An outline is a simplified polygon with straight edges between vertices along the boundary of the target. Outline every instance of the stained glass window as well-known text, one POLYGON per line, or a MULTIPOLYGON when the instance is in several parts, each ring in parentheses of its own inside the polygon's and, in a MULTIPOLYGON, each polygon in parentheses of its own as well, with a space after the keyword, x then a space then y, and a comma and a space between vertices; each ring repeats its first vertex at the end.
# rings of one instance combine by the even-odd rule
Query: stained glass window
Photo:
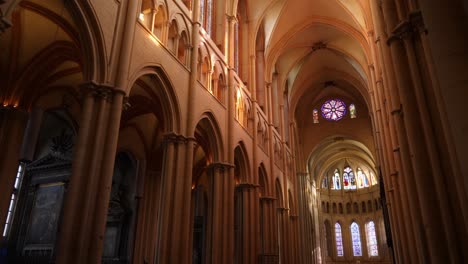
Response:
POLYGON ((205 28, 205 1, 207 0, 201 0, 200 3, 200 21, 203 27, 204 26, 205 28))
POLYGON ((332 189, 336 190, 340 190, 341 188, 340 174, 337 168, 334 172, 332 185, 332 189))
POLYGON ((342 238, 341 225, 337 222, 335 225, 335 237, 337 253, 337 256, 343 256, 343 247, 342 238))
POLYGON ((321 106, 322 116, 326 119, 332 121, 337 121, 341 119, 345 116, 346 112, 346 104, 342 101, 338 99, 332 99, 327 101, 321 106))
POLYGON ((322 187, 323 189, 327 189, 328 187, 328 176, 325 176, 323 179, 322 183, 322 187))
POLYGON ((348 165, 343 171, 343 189, 347 190, 351 190, 356 189, 356 180, 354 174, 352 170, 348 165))
POLYGON ((378 256, 378 247, 377 240, 376 236, 375 225, 373 221, 370 221, 370 222, 366 224, 366 230, 367 244, 369 255, 370 256, 378 256))
POLYGON ((364 174, 361 168, 357 168, 357 184, 358 188, 362 188, 369 187, 369 180, 366 174, 364 174))
POLYGON ((212 27, 212 11, 213 5, 212 0, 207 0, 207 5, 206 24, 205 29, 206 27, 206 32, 210 35, 211 35, 212 27))
POLYGON ((350 104, 349 106, 350 118, 354 119, 355 118, 357 117, 356 108, 354 104, 350 104))
POLYGON ((351 234, 353 251, 353 255, 356 256, 362 256, 361 243, 359 227, 357 223, 353 222, 351 225, 351 234))
POLYGON ((318 111, 319 110, 315 109, 313 111, 313 122, 314 124, 319 123, 319 119, 317 118, 319 118, 318 111))
POLYGON ((374 174, 372 172, 370 173, 371 177, 371 184, 372 186, 378 184, 378 182, 374 174))

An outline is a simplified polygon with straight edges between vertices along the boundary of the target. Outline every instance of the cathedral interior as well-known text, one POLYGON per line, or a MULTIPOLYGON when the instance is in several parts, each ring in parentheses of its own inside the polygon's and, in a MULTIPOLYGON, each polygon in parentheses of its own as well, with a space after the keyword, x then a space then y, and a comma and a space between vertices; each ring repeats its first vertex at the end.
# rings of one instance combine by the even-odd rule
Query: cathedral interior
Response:
POLYGON ((430 263, 468 263, 468 119, 465 113, 468 94, 468 0, 47 0, 0 0, 0 148, 4 150, 0 156, 0 263, 50 264, 185 263, 241 264, 430 263))

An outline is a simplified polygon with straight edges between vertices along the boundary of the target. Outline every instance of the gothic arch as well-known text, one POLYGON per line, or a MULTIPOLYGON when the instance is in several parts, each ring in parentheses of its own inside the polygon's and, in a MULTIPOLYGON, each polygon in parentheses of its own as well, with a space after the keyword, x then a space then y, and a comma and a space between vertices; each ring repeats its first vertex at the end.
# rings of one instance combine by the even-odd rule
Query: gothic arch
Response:
POLYGON ((129 84, 133 84, 127 86, 126 93, 127 95, 131 94, 134 83, 143 76, 150 76, 155 86, 154 88, 158 87, 158 89, 147 90, 150 100, 155 100, 162 105, 159 106, 160 111, 159 115, 164 122, 164 132, 171 132, 180 133, 181 126, 180 122, 181 119, 180 106, 172 84, 164 69, 158 65, 148 65, 132 74, 129 80, 129 84))
POLYGON ((205 112, 198 121, 194 132, 195 138, 199 141, 203 142, 207 149, 204 149, 208 159, 209 163, 222 161, 224 157, 224 141, 217 121, 214 116, 211 112, 205 112))

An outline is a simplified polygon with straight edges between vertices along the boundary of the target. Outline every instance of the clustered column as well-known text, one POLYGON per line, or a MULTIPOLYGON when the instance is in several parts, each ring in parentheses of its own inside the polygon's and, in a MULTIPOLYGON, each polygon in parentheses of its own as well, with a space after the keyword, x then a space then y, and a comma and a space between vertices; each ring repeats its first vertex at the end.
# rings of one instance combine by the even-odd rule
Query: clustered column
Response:
POLYGON ((85 260, 90 263, 99 263, 101 258, 112 180, 121 114, 123 105, 124 93, 111 87, 94 83, 87 83, 81 88, 84 94, 82 116, 72 167, 72 171, 65 201, 64 212, 61 228, 58 235, 59 237, 57 257, 57 263, 81 263, 85 260))

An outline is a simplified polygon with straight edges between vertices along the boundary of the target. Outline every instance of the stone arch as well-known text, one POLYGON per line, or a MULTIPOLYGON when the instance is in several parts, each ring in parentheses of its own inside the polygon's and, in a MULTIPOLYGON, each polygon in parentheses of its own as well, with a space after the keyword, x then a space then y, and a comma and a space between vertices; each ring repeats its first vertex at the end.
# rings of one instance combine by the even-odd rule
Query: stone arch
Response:
POLYGON ((278 177, 275 182, 275 195, 277 206, 280 207, 284 206, 284 199, 282 187, 280 181, 278 177))
POLYGON ((237 146, 234 150, 234 159, 236 182, 240 183, 250 182, 249 175, 251 175, 251 170, 249 162, 249 158, 246 150, 244 142, 240 141, 237 146), (240 181, 238 182, 236 181, 238 180, 240 181))
POLYGON ((198 122, 195 129, 194 133, 196 140, 202 142, 206 147, 205 152, 208 157, 209 163, 222 161, 224 156, 224 147, 222 135, 220 131, 218 123, 214 116, 211 112, 205 112, 201 117, 198 122))
MULTIPOLYGON (((171 132, 180 133, 181 125, 181 118, 180 107, 173 86, 163 68, 158 65, 148 65, 132 74, 129 83, 133 85, 137 80, 143 76, 147 76, 150 77, 154 85, 151 90, 147 89, 148 97, 160 104, 161 105, 156 107, 161 111, 157 113, 164 122, 164 132, 171 132)), ((130 95, 132 91, 132 86, 129 85, 126 94, 130 95)))
POLYGON ((12 55, 2 75, 9 77, 0 79, 0 86, 5 87, 0 94, 1 104, 14 106, 29 110, 36 101, 38 97, 43 96, 47 93, 46 89, 57 91, 68 89, 67 93, 76 98, 79 84, 84 81, 100 81, 105 79, 106 75, 105 51, 101 35, 91 7, 84 3, 71 3, 64 4, 63 9, 67 15, 60 15, 55 12, 56 6, 52 7, 50 1, 44 1, 38 4, 30 1, 22 1, 17 7, 12 16, 13 25, 11 29, 12 33, 7 36, 17 36, 16 38, 8 37, 4 39, 5 43, 10 42, 8 53, 12 55), (32 32, 42 37, 41 31, 45 28, 38 25, 55 26, 61 37, 39 39, 41 46, 25 41, 32 32), (20 61, 18 54, 24 54, 20 61))
POLYGON ((258 166, 258 182, 260 190, 260 192, 262 196, 266 196, 270 191, 269 191, 270 189, 268 181, 268 176, 267 171, 263 162, 258 166))

